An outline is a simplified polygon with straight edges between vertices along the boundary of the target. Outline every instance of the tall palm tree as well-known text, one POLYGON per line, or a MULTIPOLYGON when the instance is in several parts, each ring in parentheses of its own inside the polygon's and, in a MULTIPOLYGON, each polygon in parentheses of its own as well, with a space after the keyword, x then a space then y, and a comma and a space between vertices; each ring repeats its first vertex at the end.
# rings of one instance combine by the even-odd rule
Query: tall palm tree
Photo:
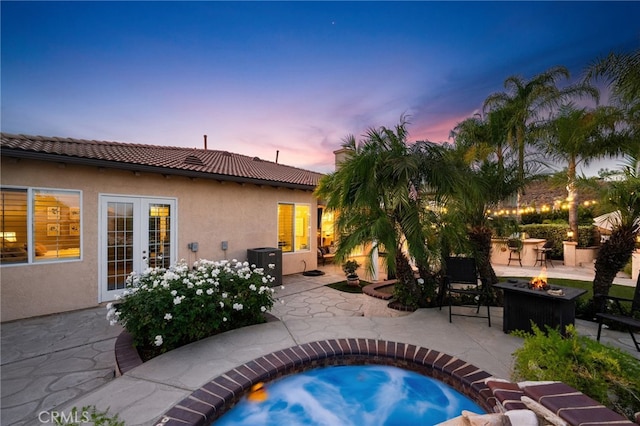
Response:
POLYGON ((558 83, 562 80, 568 80, 570 76, 569 71, 564 67, 554 67, 527 80, 519 76, 510 76, 505 80, 504 85, 507 91, 492 94, 484 101, 484 110, 503 110, 508 116, 505 131, 507 142, 516 150, 518 157, 518 173, 520 181, 524 183, 525 173, 525 154, 526 146, 531 143, 530 127, 533 122, 539 119, 552 108, 557 106, 570 97, 581 96, 588 96, 598 99, 600 95, 595 88, 586 84, 574 85, 563 88, 558 88, 558 83))
MULTIPOLYGON (((628 140, 627 149, 633 158, 640 158, 640 49, 629 53, 613 53, 594 62, 587 70, 585 76, 585 81, 604 79, 611 92, 611 103, 619 107, 625 111, 625 117, 626 125, 625 129, 628 140)), ((640 174, 640 170, 636 170, 636 174, 640 174)))
POLYGON ((567 165, 566 178, 567 199, 569 206, 569 227, 573 234, 578 237, 578 200, 577 167, 583 163, 586 167, 593 160, 607 156, 614 157, 622 153, 624 145, 620 143, 622 138, 616 133, 616 128, 623 118, 620 110, 614 107, 578 108, 572 102, 560 107, 556 116, 550 120, 543 123, 537 128, 544 151, 553 159, 567 165))
MULTIPOLYGON (((627 263, 634 246, 634 238, 640 231, 640 99, 640 49, 627 53, 612 53, 606 57, 599 59, 588 67, 584 81, 604 79, 611 92, 611 103, 621 108, 625 115, 625 123, 620 132, 623 139, 621 143, 628 155, 628 163, 623 172, 623 180, 610 182, 610 191, 604 199, 612 209, 620 211, 620 220, 613 229, 610 237, 600 248, 595 265, 596 273, 593 284, 594 294, 608 295, 609 290, 616 273, 627 263)), ((603 299, 594 300, 598 307, 603 299)))
POLYGON ((507 120, 509 119, 506 109, 496 109, 487 112, 483 115, 477 114, 457 124, 455 128, 450 132, 450 137, 454 139, 457 149, 462 149, 466 151, 466 159, 470 162, 477 160, 486 159, 494 155, 497 160, 499 167, 503 167, 505 154, 508 147, 506 137, 507 120))
POLYGON ((404 116, 394 129, 383 127, 369 129, 358 144, 353 136, 345 138, 343 146, 351 149, 351 153, 338 170, 322 178, 315 194, 326 201, 328 209, 338 212, 336 226, 339 236, 336 257, 343 260, 355 249, 364 244, 373 244, 374 248, 381 248, 387 253, 386 262, 387 271, 398 278, 398 285, 406 288, 409 299, 405 302, 421 305, 426 303, 409 263, 409 256, 420 265, 426 265, 428 261, 424 221, 425 201, 422 192, 427 185, 418 163, 420 156, 412 155, 408 142, 407 121, 404 116))
MULTIPOLYGON (((516 193, 520 187, 520 183, 515 162, 506 163, 495 155, 482 158, 470 158, 465 144, 458 145, 457 138, 455 148, 448 152, 450 159, 448 163, 449 170, 461 178, 453 186, 440 189, 445 193, 449 188, 453 189, 446 200, 447 212, 443 220, 449 227, 456 227, 458 234, 466 236, 466 248, 476 258, 480 276, 495 284, 498 280, 490 262, 493 230, 492 220, 488 213, 489 209, 494 209, 500 202, 516 193)), ((459 249, 465 250, 465 244, 456 239, 459 249)))
MULTIPOLYGON (((605 205, 618 212, 618 218, 614 222, 610 238, 601 245, 595 263, 595 277, 593 283, 593 289, 594 295, 608 295, 609 290, 616 275, 628 262, 634 250, 637 236, 640 235, 640 174, 637 174, 639 158, 629 157, 628 165, 624 170, 624 179, 611 182, 604 198, 605 205)), ((601 306, 603 298, 594 297, 595 307, 601 306)))

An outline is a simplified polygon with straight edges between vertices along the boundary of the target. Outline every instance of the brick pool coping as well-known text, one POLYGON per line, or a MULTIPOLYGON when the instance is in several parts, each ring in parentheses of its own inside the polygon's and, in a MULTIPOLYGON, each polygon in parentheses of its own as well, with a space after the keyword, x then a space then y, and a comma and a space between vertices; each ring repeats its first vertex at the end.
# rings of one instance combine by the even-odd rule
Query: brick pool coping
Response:
MULTIPOLYGON (((534 384, 524 387, 496 378, 475 366, 460 359, 438 351, 409 344, 373 339, 349 338, 317 341, 277 351, 251 361, 226 372, 210 381, 168 410, 155 424, 173 426, 198 425, 209 425, 227 411, 246 394, 254 384, 271 381, 287 375, 325 366, 374 364, 395 366, 422 374, 444 382, 477 403, 488 413, 528 408, 522 400, 523 395, 530 398, 570 425, 637 425, 564 383, 534 384)), ((133 346, 131 336, 125 330, 116 340, 115 348, 116 362, 116 371, 123 374, 141 364, 142 360, 133 346)))
POLYGON ((488 381, 488 385, 495 397, 506 411, 530 408, 523 401, 523 397, 529 398, 529 403, 538 404, 543 408, 534 411, 544 411, 549 415, 555 416, 570 425, 637 425, 621 415, 604 406, 573 388, 561 382, 548 383, 524 382, 519 384, 495 381, 488 381))
POLYGON ((349 365, 390 365, 417 372, 444 382, 472 400, 489 413, 502 411, 502 407, 507 410, 527 408, 520 398, 527 396, 572 426, 591 425, 634 425, 634 423, 563 383, 537 384, 521 388, 517 384, 501 381, 475 366, 445 353, 409 344, 373 339, 351 338, 317 341, 277 351, 251 361, 226 372, 207 383, 170 409, 157 421, 156 425, 180 426, 191 425, 208 426, 226 412, 248 392, 254 384, 271 381, 286 375, 326 366, 349 365))
POLYGON ((257 383, 270 381, 286 375, 324 366, 377 364, 395 366, 416 372, 440 380, 472 399, 488 412, 493 412, 497 402, 485 380, 493 376, 471 364, 447 354, 414 345, 373 339, 350 338, 317 341, 277 351, 256 359, 226 372, 207 383, 167 411, 155 424, 160 425, 209 425, 229 409, 257 383))

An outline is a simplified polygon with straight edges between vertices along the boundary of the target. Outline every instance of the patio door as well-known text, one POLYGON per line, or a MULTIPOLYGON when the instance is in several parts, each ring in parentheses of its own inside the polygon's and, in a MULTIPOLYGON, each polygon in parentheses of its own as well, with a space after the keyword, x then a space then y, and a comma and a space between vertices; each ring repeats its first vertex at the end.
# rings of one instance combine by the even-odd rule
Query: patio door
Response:
POLYGON ((107 196, 100 196, 100 225, 99 258, 100 289, 99 294, 100 302, 115 300, 116 295, 124 290, 127 276, 133 271, 141 272, 150 267, 169 267, 176 260, 176 200, 171 199, 107 196))

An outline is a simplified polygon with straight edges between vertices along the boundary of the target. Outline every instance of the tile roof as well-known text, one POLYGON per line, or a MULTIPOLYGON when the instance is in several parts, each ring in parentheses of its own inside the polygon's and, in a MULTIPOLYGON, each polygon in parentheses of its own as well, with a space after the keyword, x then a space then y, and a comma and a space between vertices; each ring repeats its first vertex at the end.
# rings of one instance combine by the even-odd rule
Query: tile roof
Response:
POLYGON ((0 133, 0 144, 2 155, 83 164, 142 171, 189 176, 312 190, 317 184, 322 174, 269 161, 224 151, 113 142, 53 137, 34 136, 0 133))

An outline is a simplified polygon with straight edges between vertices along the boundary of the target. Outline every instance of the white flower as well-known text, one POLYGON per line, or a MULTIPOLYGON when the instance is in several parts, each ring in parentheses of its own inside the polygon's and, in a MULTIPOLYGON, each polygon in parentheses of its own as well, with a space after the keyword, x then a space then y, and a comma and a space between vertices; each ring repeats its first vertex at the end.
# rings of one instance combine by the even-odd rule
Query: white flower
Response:
POLYGON ((417 280, 418 284, 422 285, 423 283, 424 285, 424 279, 420 278, 417 280))
POLYGON ((223 298, 221 299, 226 299, 228 296, 229 295, 225 292, 223 292, 221 296, 223 298))
POLYGON ((197 289, 196 291, 196 295, 201 295, 203 294, 203 290, 201 289, 197 289))
POLYGON ((172 290, 170 293, 171 295, 175 297, 177 295, 177 291, 176 290, 172 290))
POLYGON ((173 301, 174 305, 177 305, 181 303, 182 302, 182 298, 178 296, 176 297, 175 297, 173 301))
POLYGON ((113 306, 113 302, 112 304, 111 302, 106 305, 107 310, 111 310, 113 306))
POLYGON ((249 287, 250 290, 255 291, 256 291, 256 286, 253 284, 252 283, 249 287))
POLYGON ((268 268, 271 269, 275 269, 275 266, 277 265, 273 264, 268 264, 268 268))
POLYGON ((265 306, 261 306, 261 312, 266 312, 266 310, 267 310, 265 306))
POLYGON ((223 317, 223 322, 227 322, 228 321, 227 317, 223 317))
POLYGON ((110 320, 110 325, 113 326, 117 324, 117 321, 115 320, 110 320))
POLYGON ((167 313, 164 315, 164 319, 168 321, 172 319, 173 318, 171 313, 167 313))
POLYGON ((224 304, 221 300, 219 303, 219 304, 221 308, 224 308, 224 304))
POLYGON ((241 311, 243 309, 243 305, 239 303, 234 303, 233 305, 233 309, 239 311, 241 311))
POLYGON ((281 285, 280 289, 281 288, 283 291, 285 289, 284 285, 281 285))
POLYGON ((263 276, 262 278, 262 282, 265 283, 269 282, 268 281, 268 280, 267 278, 263 276))
POLYGON ((155 338, 154 344, 157 346, 161 346, 163 343, 163 339, 161 335, 156 335, 155 338))
POLYGON ((209 295, 213 294, 213 292, 214 292, 212 288, 210 288, 206 290, 206 293, 209 295))

